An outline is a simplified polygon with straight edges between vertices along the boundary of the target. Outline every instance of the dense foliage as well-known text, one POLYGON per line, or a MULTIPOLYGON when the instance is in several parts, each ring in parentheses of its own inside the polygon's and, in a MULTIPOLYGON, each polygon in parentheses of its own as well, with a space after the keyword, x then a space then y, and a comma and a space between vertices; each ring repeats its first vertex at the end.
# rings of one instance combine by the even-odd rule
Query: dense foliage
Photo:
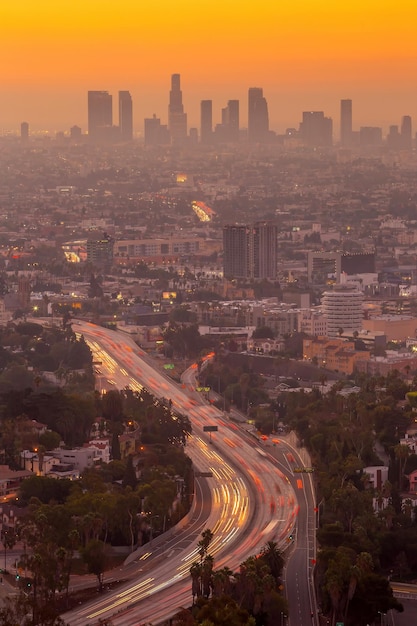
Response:
POLYGON ((226 566, 218 570, 214 570, 214 557, 208 552, 214 534, 207 528, 203 533, 198 544, 198 560, 193 563, 190 569, 193 604, 190 609, 180 611, 173 619, 174 626, 196 626, 200 624, 207 626, 272 626, 279 623, 288 613, 287 603, 282 593, 281 577, 284 564, 284 558, 276 543, 271 541, 267 543, 258 556, 250 557, 240 564, 239 571, 234 572, 226 566))
POLYGON ((416 551, 412 547, 417 545, 417 527, 415 510, 405 494, 407 487, 407 473, 417 466, 417 459, 406 447, 398 444, 413 419, 411 408, 402 402, 408 389, 399 375, 394 373, 385 379, 358 378, 359 391, 349 394, 343 383, 337 383, 329 394, 323 396, 319 388, 310 393, 282 394, 279 399, 280 408, 289 426, 296 430, 300 439, 311 453, 317 490, 319 523, 316 582, 323 611, 337 621, 342 621, 348 625, 362 626, 375 620, 379 612, 386 612, 391 609, 402 610, 401 604, 394 598, 388 580, 391 576, 398 580, 417 573, 416 551), (388 480, 380 485, 371 485, 365 468, 369 466, 380 466, 389 465, 388 480))

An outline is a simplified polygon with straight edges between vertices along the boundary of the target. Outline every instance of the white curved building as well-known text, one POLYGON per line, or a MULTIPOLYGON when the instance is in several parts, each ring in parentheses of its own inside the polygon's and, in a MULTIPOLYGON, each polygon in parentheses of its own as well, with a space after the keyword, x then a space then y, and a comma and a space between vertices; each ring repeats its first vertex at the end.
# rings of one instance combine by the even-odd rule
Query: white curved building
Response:
POLYGON ((340 328, 345 332, 360 331, 362 327, 363 311, 363 293, 351 286, 347 285, 336 285, 332 291, 324 291, 321 301, 323 313, 327 319, 327 337, 337 337, 340 333, 340 328))

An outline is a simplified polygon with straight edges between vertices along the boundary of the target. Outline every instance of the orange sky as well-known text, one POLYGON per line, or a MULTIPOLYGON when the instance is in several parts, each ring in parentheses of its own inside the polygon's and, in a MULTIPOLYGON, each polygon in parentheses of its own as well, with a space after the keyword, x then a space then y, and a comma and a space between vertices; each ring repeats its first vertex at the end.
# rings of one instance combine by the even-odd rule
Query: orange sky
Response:
POLYGON ((0 129, 17 129, 23 119, 32 127, 66 130, 74 123, 86 128, 86 93, 88 89, 105 89, 116 95, 119 89, 130 89, 134 103, 135 127, 140 130, 144 118, 156 113, 166 123, 170 74, 181 73, 184 105, 191 125, 197 125, 200 99, 213 99, 215 123, 228 99, 241 99, 241 126, 246 124, 246 97, 248 86, 262 86, 268 101, 272 128, 282 132, 287 125, 298 126, 302 110, 322 110, 333 118, 336 131, 339 123, 339 99, 352 98, 354 102, 354 126, 373 123, 387 128, 388 124, 399 124, 403 114, 412 115, 417 126, 417 0, 411 0, 256 0, 35 0, 1 0, 0 8, 0 129))

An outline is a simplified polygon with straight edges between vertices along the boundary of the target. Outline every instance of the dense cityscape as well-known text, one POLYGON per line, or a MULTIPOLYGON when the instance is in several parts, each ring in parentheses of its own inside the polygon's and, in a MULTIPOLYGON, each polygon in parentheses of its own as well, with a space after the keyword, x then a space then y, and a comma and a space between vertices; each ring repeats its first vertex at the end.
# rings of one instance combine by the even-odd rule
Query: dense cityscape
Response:
MULTIPOLYGON (((247 102, 247 124, 241 124, 240 100, 231 98, 220 112, 220 123, 213 123, 216 118, 212 100, 205 99, 200 102, 199 128, 189 126, 187 113, 184 108, 180 74, 172 74, 171 79, 171 88, 168 101, 168 124, 163 124, 157 114, 144 119, 140 125, 134 120, 132 95, 126 90, 118 92, 118 125, 114 124, 113 97, 108 91, 88 91, 87 134, 79 125, 72 125, 69 130, 56 132, 56 140, 78 143, 83 141, 109 143, 132 141, 133 137, 140 138, 146 146, 186 146, 247 143, 252 144, 275 144, 289 150, 304 147, 331 147, 335 142, 335 132, 333 120, 322 111, 304 111, 298 128, 287 128, 282 135, 271 129, 268 103, 261 87, 249 87, 247 102)), ((357 131, 354 127, 354 109, 352 99, 341 99, 340 104, 340 123, 336 131, 339 146, 347 148, 373 149, 384 146, 392 150, 411 150, 415 140, 412 135, 412 119, 410 115, 402 115, 400 124, 390 124, 388 130, 377 125, 369 126, 361 125, 357 131)), ((31 124, 26 121, 21 123, 20 134, 22 141, 28 141, 31 124)), ((3 137, 17 134, 3 129, 3 137)), ((49 137, 49 133, 37 131, 36 135, 49 137)))
POLYGON ((240 123, 238 101, 230 99, 214 127, 211 100, 201 101, 201 128, 188 128, 179 74, 172 75, 166 127, 157 116, 145 120, 143 137, 135 134, 130 92, 119 91, 119 125, 113 125, 112 95, 104 91, 87 92, 88 132, 76 126, 55 136, 33 133, 25 121, 19 133, 0 136, 0 430, 1 538, 4 549, 0 596, 0 624, 212 625, 351 626, 411 624, 415 618, 417 458, 415 417, 417 385, 417 164, 411 117, 404 115, 400 126, 354 128, 352 100, 341 100, 338 137, 323 111, 304 112, 300 126, 281 135, 270 131, 267 102, 261 88, 249 88, 247 128, 240 123))

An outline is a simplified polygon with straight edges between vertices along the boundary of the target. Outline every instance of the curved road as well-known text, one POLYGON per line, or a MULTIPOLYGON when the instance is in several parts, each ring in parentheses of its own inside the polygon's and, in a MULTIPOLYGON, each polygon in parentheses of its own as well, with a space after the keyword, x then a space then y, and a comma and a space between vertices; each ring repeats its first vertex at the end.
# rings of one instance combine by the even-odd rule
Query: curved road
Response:
POLYGON ((211 507, 203 507, 186 527, 154 543, 125 569, 121 570, 120 578, 131 578, 128 582, 73 611, 61 617, 72 626, 86 626, 110 617, 115 625, 134 626, 151 621, 157 623, 172 616, 180 606, 189 606, 191 598, 189 568, 198 555, 196 545, 204 528, 210 528, 215 535, 209 551, 215 558, 215 568, 227 566, 234 570, 248 557, 259 552, 268 540, 275 540, 284 548, 298 518, 298 530, 291 548, 292 555, 286 570, 286 587, 291 607, 290 623, 294 626, 312 625, 311 608, 314 604, 309 583, 309 552, 312 547, 309 538, 312 509, 311 478, 307 474, 292 476, 291 460, 302 462, 297 456, 297 451, 283 442, 269 449, 250 434, 243 432, 217 409, 203 402, 191 383, 179 386, 154 367, 147 357, 127 335, 83 322, 74 322, 73 329, 78 334, 82 334, 90 346, 100 375, 115 388, 128 387, 139 390, 144 386, 154 395, 172 399, 174 409, 189 416, 193 427, 193 434, 187 443, 187 451, 197 470, 212 473, 212 478, 207 479, 211 494, 211 507), (219 430, 210 437, 202 428, 208 425, 216 425, 219 430), (292 449, 291 456, 283 452, 292 449), (290 473, 291 480, 283 472, 290 473))

